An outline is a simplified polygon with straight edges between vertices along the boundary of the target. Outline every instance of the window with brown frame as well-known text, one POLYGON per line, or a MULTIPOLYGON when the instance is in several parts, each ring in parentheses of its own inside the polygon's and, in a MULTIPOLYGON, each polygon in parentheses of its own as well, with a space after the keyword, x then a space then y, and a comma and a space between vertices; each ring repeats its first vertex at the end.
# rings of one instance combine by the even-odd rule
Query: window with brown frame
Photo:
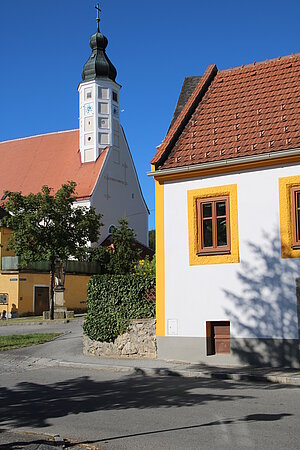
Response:
POLYGON ((295 248, 300 248, 300 187, 296 187, 291 189, 291 193, 292 215, 293 237, 293 243, 292 247, 295 248))
POLYGON ((229 196, 223 196, 221 197, 205 198, 197 199, 198 229, 198 254, 201 255, 224 254, 230 253, 230 229, 229 206, 229 196))

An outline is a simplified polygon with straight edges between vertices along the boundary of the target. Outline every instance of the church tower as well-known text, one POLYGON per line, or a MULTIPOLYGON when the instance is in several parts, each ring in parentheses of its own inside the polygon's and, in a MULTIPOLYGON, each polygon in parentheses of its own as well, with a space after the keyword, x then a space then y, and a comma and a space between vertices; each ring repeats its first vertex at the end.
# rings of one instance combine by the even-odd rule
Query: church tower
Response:
POLYGON ((100 32, 99 3, 96 8, 97 10, 97 32, 90 37, 90 45, 92 52, 90 57, 83 67, 82 78, 78 88, 80 105, 80 144, 81 162, 83 163, 95 161, 104 149, 109 146, 119 147, 120 118, 119 103, 119 91, 121 86, 115 82, 117 71, 107 56, 105 50, 107 46, 108 42, 107 38, 100 32))

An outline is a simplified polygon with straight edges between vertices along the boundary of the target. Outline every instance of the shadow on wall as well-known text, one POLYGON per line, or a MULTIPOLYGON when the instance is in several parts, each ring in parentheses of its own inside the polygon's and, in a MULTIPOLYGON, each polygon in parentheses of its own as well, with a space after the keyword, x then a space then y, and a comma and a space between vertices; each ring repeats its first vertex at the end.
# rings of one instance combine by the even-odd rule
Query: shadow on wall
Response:
POLYGON ((265 233, 260 246, 248 242, 250 252, 254 255, 255 264, 245 262, 241 262, 241 269, 238 273, 238 278, 243 288, 242 293, 237 294, 228 290, 224 290, 226 297, 230 299, 232 307, 225 310, 235 329, 235 334, 239 336, 245 336, 245 338, 231 338, 231 351, 241 362, 257 366, 286 367, 299 367, 299 325, 299 303, 297 311, 296 279, 300 276, 300 266, 297 259, 281 259, 281 245, 277 233, 272 236, 265 233))

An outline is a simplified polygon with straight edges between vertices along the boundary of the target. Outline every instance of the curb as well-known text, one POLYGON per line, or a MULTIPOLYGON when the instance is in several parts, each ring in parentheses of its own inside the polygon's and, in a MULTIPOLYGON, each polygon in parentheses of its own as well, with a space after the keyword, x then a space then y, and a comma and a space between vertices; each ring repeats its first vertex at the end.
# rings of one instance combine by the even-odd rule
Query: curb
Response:
POLYGON ((128 366, 107 365, 83 363, 79 363, 63 361, 55 361, 56 365, 60 367, 85 369, 129 373, 127 374, 146 376, 150 377, 157 376, 168 376, 188 378, 207 378, 219 380, 224 380, 243 381, 259 383, 269 383, 291 385, 296 386, 300 386, 300 377, 295 377, 286 375, 270 374, 263 375, 243 372, 239 373, 232 373, 228 371, 206 371, 208 370, 199 371, 184 369, 155 368, 151 368, 128 366))

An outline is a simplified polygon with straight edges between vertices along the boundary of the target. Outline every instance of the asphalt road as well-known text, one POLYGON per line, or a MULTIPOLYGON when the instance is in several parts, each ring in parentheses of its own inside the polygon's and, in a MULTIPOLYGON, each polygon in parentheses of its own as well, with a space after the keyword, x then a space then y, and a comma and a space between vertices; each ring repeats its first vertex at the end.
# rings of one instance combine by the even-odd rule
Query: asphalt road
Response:
MULTIPOLYGON (((61 437, 92 445, 102 449, 174 450, 181 449, 250 449, 300 449, 300 388, 274 384, 252 384, 213 380, 201 378, 197 379, 156 375, 151 377, 106 371, 43 366, 43 358, 54 358, 90 363, 94 358, 82 356, 82 318, 68 323, 49 323, 0 327, 0 334, 63 331, 62 336, 54 341, 37 346, 0 353, 0 448, 5 450, 19 448, 17 442, 8 442, 3 429, 60 435, 61 437), (32 363, 36 359, 38 364, 32 363)), ((28 435, 22 448, 37 448, 32 441, 32 447, 28 435)))
POLYGON ((0 375, 0 427, 51 434, 58 434, 65 438, 71 438, 83 443, 90 443, 102 449, 210 449, 287 449, 300 449, 300 388, 277 385, 250 384, 200 379, 187 379, 179 377, 147 377, 95 371, 54 368, 44 368, 0 375))

